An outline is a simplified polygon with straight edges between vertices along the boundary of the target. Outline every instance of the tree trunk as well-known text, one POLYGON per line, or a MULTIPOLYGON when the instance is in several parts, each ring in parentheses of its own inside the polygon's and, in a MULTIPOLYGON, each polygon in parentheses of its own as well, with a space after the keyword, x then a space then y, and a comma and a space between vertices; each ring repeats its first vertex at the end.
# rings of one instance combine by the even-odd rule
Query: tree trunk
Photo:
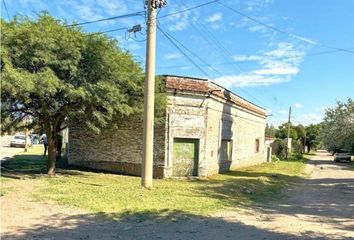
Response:
POLYGON ((56 156, 56 147, 55 140, 52 136, 48 137, 48 152, 47 169, 47 174, 49 175, 53 175, 55 174, 56 156))

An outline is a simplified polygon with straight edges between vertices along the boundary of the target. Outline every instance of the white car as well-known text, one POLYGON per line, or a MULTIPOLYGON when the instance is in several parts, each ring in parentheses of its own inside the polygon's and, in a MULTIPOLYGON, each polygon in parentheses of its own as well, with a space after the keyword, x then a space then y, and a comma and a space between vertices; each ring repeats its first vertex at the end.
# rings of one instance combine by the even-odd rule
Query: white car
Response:
POLYGON ((337 162, 342 161, 346 161, 351 162, 351 156, 349 152, 345 150, 341 150, 337 151, 334 155, 334 161, 337 162))
MULTIPOLYGON (((11 138, 10 145, 12 147, 25 147, 25 139, 26 139, 25 135, 21 135, 17 134, 15 135, 11 138)), ((31 141, 29 137, 27 137, 27 145, 29 146, 31 145, 31 141)))

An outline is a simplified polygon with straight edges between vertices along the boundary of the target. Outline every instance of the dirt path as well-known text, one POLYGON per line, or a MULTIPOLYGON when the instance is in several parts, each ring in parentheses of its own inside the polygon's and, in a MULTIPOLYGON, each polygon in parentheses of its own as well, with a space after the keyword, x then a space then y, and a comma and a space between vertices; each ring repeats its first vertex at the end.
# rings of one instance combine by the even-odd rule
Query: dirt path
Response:
POLYGON ((0 160, 1 162, 12 157, 17 154, 24 151, 24 148, 20 148, 10 147, 11 136, 7 136, 0 136, 0 160))
POLYGON ((354 171, 349 169, 346 164, 333 163, 332 157, 323 153, 313 157, 308 166, 308 170, 311 174, 311 178, 301 181, 288 191, 289 196, 279 203, 266 206, 258 207, 252 210, 241 210, 221 213, 208 217, 189 216, 181 220, 170 221, 171 217, 179 213, 170 213, 163 217, 158 217, 154 220, 140 221, 132 215, 118 221, 106 221, 84 212, 55 205, 33 202, 29 197, 33 184, 32 180, 18 180, 13 183, 27 186, 24 192, 12 192, 0 198, 1 202, 1 227, 2 239, 240 239, 244 240, 271 239, 354 239, 354 171))

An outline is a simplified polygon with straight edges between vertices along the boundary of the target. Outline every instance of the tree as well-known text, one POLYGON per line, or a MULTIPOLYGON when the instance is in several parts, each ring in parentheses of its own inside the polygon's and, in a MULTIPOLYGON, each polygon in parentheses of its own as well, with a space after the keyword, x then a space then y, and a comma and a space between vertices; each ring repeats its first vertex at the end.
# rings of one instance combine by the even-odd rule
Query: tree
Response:
MULTIPOLYGON (((276 137, 281 139, 285 139, 287 138, 288 130, 289 123, 284 123, 278 127, 278 130, 275 135, 276 137)), ((294 126, 291 125, 290 128, 290 138, 294 139, 293 140, 293 141, 297 140, 298 136, 297 135, 297 131, 296 131, 294 126)))
POLYGON ((270 137, 275 137, 276 132, 276 128, 272 125, 269 126, 267 122, 265 130, 265 136, 270 137))
POLYGON ((306 143, 308 154, 312 149, 316 149, 320 144, 320 140, 319 136, 321 127, 321 124, 310 124, 310 125, 306 127, 306 143))
POLYGON ((298 149, 297 149, 299 153, 303 153, 304 151, 304 147, 306 132, 305 127, 301 124, 298 125, 294 127, 294 128, 297 134, 297 139, 295 139, 298 149))
POLYGON ((134 61, 130 53, 119 48, 117 41, 109 38, 102 34, 87 34, 77 27, 66 27, 64 22, 57 20, 42 12, 35 21, 26 17, 16 18, 9 22, 1 20, 2 32, 1 66, 2 82, 1 100, 2 120, 10 126, 21 121, 27 115, 39 120, 48 138, 48 155, 47 174, 55 174, 56 144, 59 132, 67 126, 68 121, 73 120, 80 121, 93 131, 99 132, 101 128, 106 127, 116 117, 120 117, 142 111, 143 79, 143 73, 138 63, 134 61))
POLYGON ((323 124, 320 135, 323 143, 326 148, 330 151, 334 152, 340 149, 346 149, 352 153, 354 153, 354 101, 350 98, 345 102, 337 102, 337 105, 332 109, 327 109, 325 113, 323 124))

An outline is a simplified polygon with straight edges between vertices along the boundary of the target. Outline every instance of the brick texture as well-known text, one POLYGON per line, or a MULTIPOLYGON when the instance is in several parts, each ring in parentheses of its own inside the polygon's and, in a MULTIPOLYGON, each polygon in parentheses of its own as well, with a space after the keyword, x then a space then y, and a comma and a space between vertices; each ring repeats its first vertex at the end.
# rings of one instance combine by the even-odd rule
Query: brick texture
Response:
MULTIPOLYGON (((154 134, 154 177, 159 178, 173 176, 173 143, 176 138, 195 139, 199 144, 198 151, 197 176, 208 176, 245 166, 252 165, 266 161, 266 151, 264 145, 264 135, 266 120, 266 111, 216 84, 203 79, 173 76, 165 76, 167 99, 166 114, 164 123, 155 125, 154 134), (232 148, 231 161, 220 161, 220 148, 222 139, 232 141, 232 148), (259 151, 256 153, 256 139, 259 139, 260 145, 259 151)), ((91 132, 79 125, 74 123, 70 125, 69 141, 70 145, 69 164, 133 175, 140 175, 142 156, 142 122, 133 117, 119 121, 118 126, 104 130, 98 135, 91 132)))

